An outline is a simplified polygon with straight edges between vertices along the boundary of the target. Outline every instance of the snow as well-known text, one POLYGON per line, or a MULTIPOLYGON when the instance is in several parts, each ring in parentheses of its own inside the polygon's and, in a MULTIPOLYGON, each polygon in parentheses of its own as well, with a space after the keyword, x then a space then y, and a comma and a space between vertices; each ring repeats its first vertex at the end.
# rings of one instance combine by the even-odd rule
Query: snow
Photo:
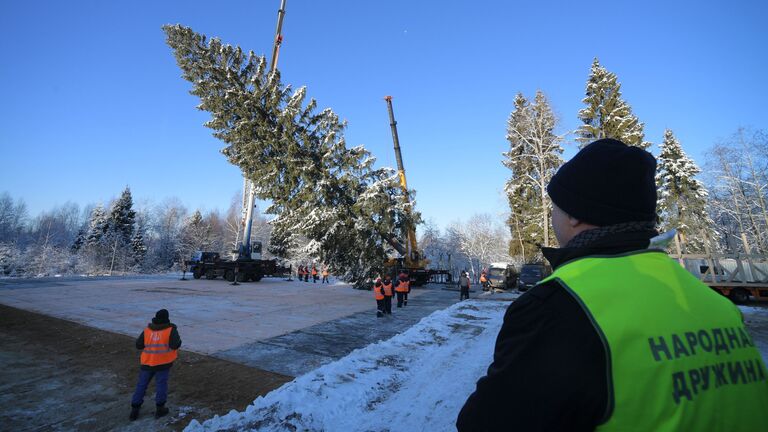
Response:
MULTIPOLYGON (((431 314, 405 332, 354 351, 344 358, 321 367, 257 399, 243 412, 232 411, 223 417, 218 416, 201 423, 194 419, 185 430, 190 431, 236 430, 279 431, 290 430, 358 431, 419 430, 432 431, 453 430, 459 410, 492 360, 494 343, 508 302, 480 300, 469 300, 431 314)), ((386 325, 388 318, 375 321, 375 325, 386 325)))
POLYGON ((768 364, 768 308, 759 306, 738 306, 742 313, 747 328, 755 343, 755 345, 760 352, 765 363, 768 364))

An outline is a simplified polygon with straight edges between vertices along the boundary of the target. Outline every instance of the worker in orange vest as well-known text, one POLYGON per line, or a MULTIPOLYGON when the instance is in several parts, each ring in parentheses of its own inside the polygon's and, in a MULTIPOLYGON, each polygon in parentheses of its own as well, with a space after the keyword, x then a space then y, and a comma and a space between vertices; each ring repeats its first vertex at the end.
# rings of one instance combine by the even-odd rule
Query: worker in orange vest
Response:
POLYGON ((304 272, 302 264, 297 267, 297 276, 299 281, 303 281, 304 272))
POLYGON ((397 298, 397 307, 400 308, 400 307, 407 306, 408 294, 410 291, 410 282, 408 274, 404 271, 399 274, 395 290, 397 298))
POLYGON ((311 272, 313 280, 313 283, 316 283, 318 279, 318 271, 315 265, 313 264, 311 272))
POLYGON ((469 276, 467 272, 463 271, 459 279, 458 283, 460 290, 460 301, 467 299, 469 299, 469 295, 470 285, 471 285, 469 276))
POLYGON ((480 278, 481 279, 479 279, 484 291, 488 291, 490 287, 489 286, 488 279, 485 271, 482 271, 480 278))
POLYGON ((327 267, 323 267, 322 274, 322 279, 321 284, 324 283, 329 283, 329 278, 328 280, 329 273, 327 267))
POLYGON ((373 292, 377 303, 377 317, 381 318, 384 314, 384 298, 385 300, 384 290, 381 278, 376 278, 373 288, 373 292))
POLYGON ((148 386, 153 377, 155 378, 156 390, 155 401, 156 405, 155 418, 159 418, 170 412, 166 406, 169 373, 173 363, 177 358, 177 351, 182 343, 176 325, 169 321, 169 312, 165 309, 161 309, 138 337, 135 343, 137 349, 141 350, 139 379, 131 403, 131 412, 129 418, 132 422, 137 419, 148 386))
POLYGON ((383 279, 382 284, 384 296, 384 314, 388 315, 392 315, 392 298, 394 294, 393 289, 393 285, 391 279, 389 275, 385 275, 383 279))

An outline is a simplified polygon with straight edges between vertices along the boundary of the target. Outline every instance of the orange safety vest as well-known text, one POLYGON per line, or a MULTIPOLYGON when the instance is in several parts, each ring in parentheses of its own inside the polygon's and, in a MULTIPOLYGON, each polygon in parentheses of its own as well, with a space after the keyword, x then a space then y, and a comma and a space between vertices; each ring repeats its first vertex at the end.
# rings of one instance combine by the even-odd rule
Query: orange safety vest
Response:
POLYGON ((381 285, 377 286, 374 283, 373 292, 374 290, 374 295, 376 300, 383 300, 384 298, 384 296, 381 291, 382 286, 381 285))
POLYGON ((483 283, 487 281, 487 279, 485 275, 486 274, 482 274, 480 278, 480 282, 483 283))
POLYGON ((388 284, 383 283, 384 293, 385 296, 389 297, 393 296, 392 284, 391 282, 388 284))
POLYGON ((171 363, 177 359, 177 350, 171 349, 169 344, 171 333, 174 327, 169 327, 165 329, 154 331, 148 327, 144 329, 144 348, 141 355, 141 365, 156 366, 171 363))
POLYGON ((312 268, 312 276, 316 276, 318 273, 316 268, 312 268))
POLYGON ((407 293, 409 290, 409 284, 410 282, 406 280, 400 280, 398 285, 395 287, 395 291, 398 292, 402 292, 407 293))
POLYGON ((328 276, 329 274, 328 270, 323 270, 322 274, 324 275, 322 276, 328 276))

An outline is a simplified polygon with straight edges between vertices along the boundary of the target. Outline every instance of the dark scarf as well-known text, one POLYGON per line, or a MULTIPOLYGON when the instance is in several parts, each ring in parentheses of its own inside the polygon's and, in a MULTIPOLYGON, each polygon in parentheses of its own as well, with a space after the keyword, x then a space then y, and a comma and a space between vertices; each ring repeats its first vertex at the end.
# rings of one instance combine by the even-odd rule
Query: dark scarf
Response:
POLYGON ((590 255, 613 255, 636 250, 647 249, 650 239, 658 235, 654 222, 642 221, 644 222, 631 222, 601 227, 581 232, 577 235, 563 248, 542 248, 542 253, 554 269, 571 260, 590 255))

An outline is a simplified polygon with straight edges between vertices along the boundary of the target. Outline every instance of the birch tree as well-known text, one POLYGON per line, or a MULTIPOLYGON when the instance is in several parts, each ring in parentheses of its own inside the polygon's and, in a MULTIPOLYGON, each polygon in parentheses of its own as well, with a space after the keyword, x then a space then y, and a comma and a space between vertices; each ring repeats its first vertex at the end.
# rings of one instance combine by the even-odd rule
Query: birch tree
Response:
POLYGON ((551 202, 545 188, 562 162, 561 154, 563 150, 560 144, 562 138, 554 133, 557 121, 544 94, 539 90, 531 104, 522 93, 516 94, 513 111, 508 121, 506 137, 510 144, 510 150, 504 154, 503 165, 510 169, 511 175, 505 186, 510 206, 510 215, 508 222, 511 235, 509 250, 511 255, 522 255, 524 261, 538 254, 538 246, 550 246, 555 241, 551 232, 551 202))
POLYGON ((722 233, 722 237, 731 239, 723 247, 735 249, 746 252, 748 247, 752 253, 768 254, 768 173, 768 138, 765 131, 740 128, 729 138, 712 147, 708 155, 708 165, 711 181, 710 189, 714 191, 711 210, 718 230, 722 233))
POLYGON ((498 223, 488 214, 475 214, 465 223, 455 223, 450 227, 458 235, 459 249, 469 260, 471 274, 477 277, 482 269, 487 267, 491 262, 509 261, 510 257, 506 250, 509 237, 506 233, 507 231, 502 224, 498 223))

